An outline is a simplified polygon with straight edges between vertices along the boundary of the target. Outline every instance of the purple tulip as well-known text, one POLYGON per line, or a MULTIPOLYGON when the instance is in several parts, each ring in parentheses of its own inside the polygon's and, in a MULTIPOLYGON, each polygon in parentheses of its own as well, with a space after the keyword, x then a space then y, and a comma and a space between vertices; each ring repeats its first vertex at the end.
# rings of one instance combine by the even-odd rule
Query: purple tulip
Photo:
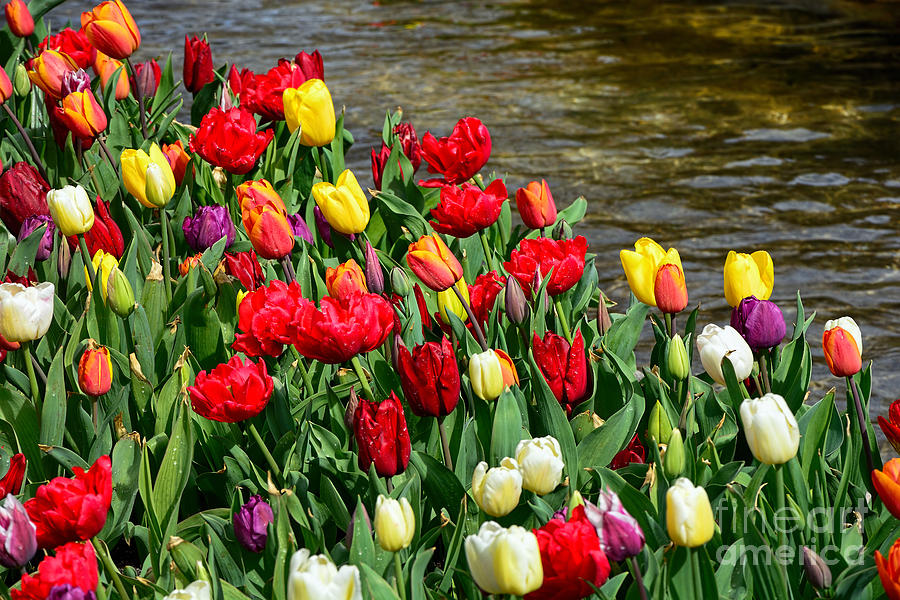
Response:
POLYGON ((36 259, 42 261, 50 257, 53 249, 53 241, 56 228, 54 223, 49 215, 35 215, 26 218, 23 222, 19 234, 18 241, 21 242, 24 240, 42 225, 47 225, 37 252, 36 259))
POLYGON ((779 345, 786 335, 786 326, 782 312, 775 303, 765 300, 759 300, 753 296, 743 299, 737 307, 733 309, 731 317, 731 326, 739 332, 754 352, 764 349, 768 349, 779 345))
POLYGON ((314 243, 312 234, 304 219, 298 214, 288 215, 287 220, 295 237, 299 237, 312 245, 314 243))
POLYGON ((368 240, 366 240, 365 261, 365 272, 366 282, 368 289, 371 293, 380 294, 384 292, 384 273, 376 252, 368 240))
POLYGON ((63 97, 75 92, 82 92, 90 89, 90 77, 82 68, 75 71, 68 71, 63 77, 61 91, 63 97))
POLYGON ((201 206, 193 217, 185 217, 182 227, 186 241, 192 249, 199 252, 204 251, 212 246, 222 237, 226 237, 226 249, 234 242, 236 231, 229 214, 228 207, 214 205, 212 206, 201 206))
POLYGON ((73 586, 70 584, 61 584, 53 587, 45 600, 96 600, 96 596, 94 591, 85 591, 78 587, 73 586))
POLYGON ((620 561, 639 554, 645 542, 645 537, 635 518, 625 510, 618 496, 608 489, 600 494, 597 506, 585 500, 585 512, 588 519, 594 527, 600 540, 601 548, 610 560, 620 561))
POLYGON ((0 564, 8 568, 21 568, 33 557, 37 550, 36 530, 35 526, 31 521, 23 505, 12 494, 8 494, 0 508, 0 564))
POLYGON ((254 495, 233 516, 233 525, 236 537, 240 544, 250 551, 258 553, 264 549, 267 541, 267 526, 274 521, 273 511, 270 505, 262 499, 261 495, 254 495))

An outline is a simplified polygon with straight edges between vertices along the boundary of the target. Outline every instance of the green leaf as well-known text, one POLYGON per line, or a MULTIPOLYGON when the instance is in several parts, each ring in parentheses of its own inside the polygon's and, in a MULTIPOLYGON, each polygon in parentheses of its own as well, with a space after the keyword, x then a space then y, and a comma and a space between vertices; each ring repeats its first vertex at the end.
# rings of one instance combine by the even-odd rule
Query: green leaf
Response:
POLYGON ((512 392, 508 388, 501 395, 497 401, 494 414, 493 431, 491 442, 491 465, 498 465, 504 457, 514 457, 516 445, 522 438, 522 415, 517 402, 512 392))
POLYGON ((432 456, 416 450, 412 452, 410 462, 418 472, 426 495, 433 506, 437 508, 442 507, 452 514, 456 512, 466 496, 466 491, 456 476, 432 456))
POLYGON ((620 358, 627 362, 632 358, 632 354, 641 334, 650 307, 635 300, 628 309, 624 318, 617 319, 603 337, 606 347, 620 358))
POLYGON ((535 361, 533 353, 530 349, 528 353, 532 376, 531 378, 536 403, 530 422, 538 431, 531 431, 532 435, 552 435, 560 444, 564 461, 566 465, 566 472, 570 479, 570 485, 577 489, 578 485, 579 470, 578 456, 575 444, 574 435, 564 410, 554 396, 535 361))
POLYGON ((60 346, 51 364, 47 377, 47 385, 42 409, 41 432, 41 442, 48 445, 57 446, 62 444, 66 425, 66 414, 67 410, 64 372, 65 364, 64 355, 66 346, 60 346))
MULTIPOLYGON (((636 401, 628 403, 608 419, 604 424, 590 432, 577 446, 577 452, 580 462, 580 469, 607 467, 619 451, 626 447, 632 438, 637 427, 635 416, 636 401)), ((643 398, 635 397, 640 399, 639 403, 643 405, 643 398)))
POLYGON ((177 516, 182 494, 190 476, 193 457, 194 443, 190 409, 183 401, 178 403, 178 414, 173 426, 171 435, 154 484, 152 494, 154 506, 160 511, 158 515, 160 527, 167 529, 177 516))

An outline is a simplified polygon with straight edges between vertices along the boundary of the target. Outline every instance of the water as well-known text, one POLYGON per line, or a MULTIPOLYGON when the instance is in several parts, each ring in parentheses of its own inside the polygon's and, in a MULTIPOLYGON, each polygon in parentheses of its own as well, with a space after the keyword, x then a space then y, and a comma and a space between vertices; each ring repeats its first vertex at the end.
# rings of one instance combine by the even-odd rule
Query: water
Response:
MULTIPOLYGON (((589 215, 580 228, 598 255, 601 286, 614 299, 625 302, 628 290, 617 253, 643 234, 681 251, 692 302, 703 302, 701 323, 727 321, 728 313, 722 294, 722 269, 727 251, 767 249, 775 259, 776 283, 772 299, 783 306, 790 325, 796 291, 801 289, 807 309, 819 311, 808 337, 814 348, 814 399, 834 384, 843 395, 843 384, 828 374, 819 347, 824 320, 851 313, 863 330, 865 359, 875 359, 875 415, 900 394, 900 377, 894 368, 900 359, 900 123, 900 12, 891 3, 765 2, 568 2, 563 9, 546 2, 380 2, 192 1, 132 0, 129 4, 144 36, 138 60, 163 55, 174 47, 176 69, 180 69, 184 34, 208 33, 215 60, 264 71, 280 57, 320 48, 325 58, 326 78, 337 105, 347 104, 347 125, 358 138, 348 161, 364 184, 370 180, 368 149, 378 138, 385 109, 401 106, 420 132, 448 133, 459 116, 476 115, 490 128, 495 148, 487 167, 507 176, 510 189, 546 177, 560 207, 583 195, 589 200, 589 215)), ((76 19, 81 2, 57 8, 57 20, 76 19)))

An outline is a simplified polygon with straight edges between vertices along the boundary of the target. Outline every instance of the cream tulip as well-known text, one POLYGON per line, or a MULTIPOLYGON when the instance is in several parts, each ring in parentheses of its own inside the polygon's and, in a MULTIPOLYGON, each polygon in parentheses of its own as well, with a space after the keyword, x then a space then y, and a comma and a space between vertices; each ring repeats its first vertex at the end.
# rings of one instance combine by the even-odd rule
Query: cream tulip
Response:
POLYGON ((292 556, 290 566, 287 600, 362 600, 360 572, 356 566, 344 565, 339 568, 324 555, 312 555, 308 549, 301 549, 292 556))
POLYGON ((731 362, 737 380, 741 381, 750 376, 754 362, 752 351, 747 343, 737 331, 730 326, 722 328, 714 324, 707 324, 697 338, 697 347, 703 367, 713 380, 720 384, 725 386, 725 381, 721 366, 722 360, 727 356, 731 362))
POLYGON ((469 367, 469 377, 474 393, 480 398, 487 401, 496 400, 504 389, 502 367, 499 358, 494 350, 490 349, 484 352, 475 354, 470 358, 469 367))
POLYGON ((374 525, 376 535, 380 546, 385 550, 391 552, 396 552, 409 546, 414 536, 415 530, 415 516, 409 502, 405 497, 398 500, 383 495, 379 495, 376 502, 374 525))
POLYGON ((53 283, 45 282, 29 288, 17 283, 8 283, 0 284, 0 333, 8 342, 26 342, 38 339, 45 335, 53 319, 55 289, 53 283))
POLYGON ((539 495, 544 495, 553 491, 560 483, 565 465, 561 455, 561 449, 557 440, 552 435, 539 438, 519 441, 515 451, 515 458, 519 466, 519 470, 522 475, 522 487, 539 495))
POLYGON ((199 580, 192 583, 183 589, 177 589, 165 597, 164 600, 210 600, 211 594, 211 587, 207 581, 199 580))
POLYGON ((494 521, 488 521, 482 524, 478 534, 468 536, 465 542, 465 553, 471 574, 476 584, 485 592, 491 594, 509 594, 521 596, 538 589, 543 584, 543 570, 537 537, 531 531, 515 525, 505 529, 494 521))
POLYGON ((783 397, 769 392, 760 398, 744 400, 740 407, 740 414, 748 444, 754 456, 762 463, 773 465, 779 465, 788 461, 797 454, 800 437, 798 423, 783 397))
POLYGON ((714 533, 715 525, 712 511, 708 496, 704 488, 699 486, 694 486, 687 478, 681 477, 668 490, 666 496, 666 516, 668 535, 676 545, 691 548, 701 546, 710 540, 714 533))
POLYGON ((511 512, 518 505, 521 493, 523 479, 519 469, 519 465, 515 459, 507 457, 502 460, 500 466, 491 468, 483 461, 478 464, 474 471, 472 481, 472 494, 479 507, 487 514, 494 517, 501 517, 511 512))
POLYGON ((57 227, 64 236, 72 236, 84 234, 92 228, 94 223, 94 210, 86 191, 82 186, 77 185, 51 190, 47 193, 46 200, 52 218, 57 227))

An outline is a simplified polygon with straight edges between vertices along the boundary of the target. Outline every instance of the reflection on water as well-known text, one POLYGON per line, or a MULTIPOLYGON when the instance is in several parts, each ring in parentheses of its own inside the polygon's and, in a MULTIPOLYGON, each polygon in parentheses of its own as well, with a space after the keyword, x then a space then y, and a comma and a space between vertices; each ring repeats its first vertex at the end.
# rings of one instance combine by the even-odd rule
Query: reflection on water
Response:
MULTIPOLYGON (((362 5, 356 1, 141 0, 129 2, 144 36, 139 59, 162 54, 176 45, 175 65, 181 65, 181 41, 186 33, 208 32, 216 63, 233 62, 259 70, 302 49, 319 48, 325 57, 326 77, 336 102, 347 105, 347 122, 360 143, 351 150, 350 164, 364 180, 370 178, 367 149, 378 137, 385 109, 401 105, 419 130, 446 134, 461 115, 477 115, 490 127, 495 147, 488 167, 507 175, 511 189, 545 176, 561 205, 583 194, 591 204, 583 230, 598 255, 601 285, 615 300, 628 298, 617 251, 645 234, 681 250, 692 300, 704 302, 703 322, 728 319, 722 292, 722 268, 727 250, 769 249, 776 263, 775 299, 792 322, 796 290, 802 290, 806 306, 819 314, 810 334, 817 360, 815 396, 832 384, 817 347, 825 320, 849 313, 861 324, 866 358, 877 358, 875 395, 880 403, 899 397, 900 376, 892 371, 900 358, 900 125, 900 11, 894 3, 755 2, 569 2, 561 9, 539 1, 382 2, 362 5)), ((55 10, 58 20, 77 19, 77 7, 71 2, 55 10)))

